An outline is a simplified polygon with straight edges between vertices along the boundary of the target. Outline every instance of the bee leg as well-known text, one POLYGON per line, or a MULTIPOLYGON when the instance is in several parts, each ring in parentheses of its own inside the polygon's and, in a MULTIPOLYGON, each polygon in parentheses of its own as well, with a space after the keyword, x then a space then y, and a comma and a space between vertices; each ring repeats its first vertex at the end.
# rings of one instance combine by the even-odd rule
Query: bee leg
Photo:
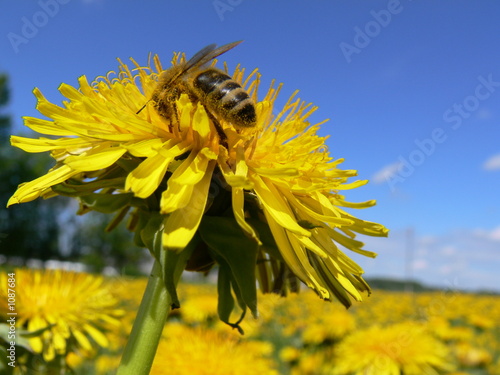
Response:
POLYGON ((214 115, 212 115, 206 108, 206 112, 208 116, 214 125, 215 128, 218 134, 220 140, 220 144, 226 148, 227 149, 228 149, 227 138, 226 134, 224 132, 222 127, 214 115))
MULTIPOLYGON (((170 116, 175 118, 175 122, 177 125, 179 132, 180 130, 180 122, 178 114, 177 107, 175 101, 170 105, 172 105, 171 109, 172 109, 173 116, 170 116)), ((172 120, 171 120, 169 125, 169 129, 171 133, 173 130, 172 120)))

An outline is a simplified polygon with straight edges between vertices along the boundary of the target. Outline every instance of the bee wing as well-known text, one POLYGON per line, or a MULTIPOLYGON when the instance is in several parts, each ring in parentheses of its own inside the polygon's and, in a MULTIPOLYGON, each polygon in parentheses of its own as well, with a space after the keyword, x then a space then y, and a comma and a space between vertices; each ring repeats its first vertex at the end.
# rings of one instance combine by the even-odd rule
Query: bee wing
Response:
POLYGON ((216 44, 212 44, 205 47, 196 53, 186 64, 186 70, 190 69, 195 66, 201 65, 205 62, 201 62, 202 60, 204 61, 206 56, 209 56, 216 48, 216 44))
MULTIPOLYGON (((168 80, 162 81, 161 76, 160 79, 162 90, 166 90, 167 88, 171 86, 187 72, 191 69, 205 64, 220 55, 235 47, 243 41, 239 41, 231 43, 222 46, 216 49, 216 44, 212 44, 205 47, 195 54, 185 65, 184 69, 173 76, 168 76, 168 80)), ((141 112, 146 105, 144 105, 137 113, 141 112)))
POLYGON ((222 54, 235 47, 243 41, 238 41, 236 42, 230 43, 217 48, 215 44, 212 44, 204 48, 197 53, 187 62, 186 67, 184 71, 186 71, 196 66, 201 66, 222 54))

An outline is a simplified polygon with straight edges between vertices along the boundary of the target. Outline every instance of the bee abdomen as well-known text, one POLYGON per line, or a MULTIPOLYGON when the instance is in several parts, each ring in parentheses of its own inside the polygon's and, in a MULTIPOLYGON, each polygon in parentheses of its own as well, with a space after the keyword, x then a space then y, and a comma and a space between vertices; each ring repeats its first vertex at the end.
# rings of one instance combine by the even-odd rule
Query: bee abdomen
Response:
POLYGON ((194 80, 194 86, 204 94, 206 102, 209 108, 224 119, 244 127, 252 127, 256 125, 256 116, 255 107, 252 100, 244 89, 228 75, 215 69, 208 69, 197 76, 194 80))

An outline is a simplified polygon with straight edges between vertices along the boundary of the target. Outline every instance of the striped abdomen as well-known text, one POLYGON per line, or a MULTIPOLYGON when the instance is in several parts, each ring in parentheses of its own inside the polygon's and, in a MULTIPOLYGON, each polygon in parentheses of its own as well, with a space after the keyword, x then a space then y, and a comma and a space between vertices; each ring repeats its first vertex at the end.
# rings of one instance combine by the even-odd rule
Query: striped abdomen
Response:
POLYGON ((195 77, 193 85, 199 92, 202 103, 212 112, 224 120, 232 123, 233 125, 243 127, 252 127, 256 125, 256 114, 255 107, 252 100, 244 89, 228 75, 221 71, 215 68, 209 68, 195 77))

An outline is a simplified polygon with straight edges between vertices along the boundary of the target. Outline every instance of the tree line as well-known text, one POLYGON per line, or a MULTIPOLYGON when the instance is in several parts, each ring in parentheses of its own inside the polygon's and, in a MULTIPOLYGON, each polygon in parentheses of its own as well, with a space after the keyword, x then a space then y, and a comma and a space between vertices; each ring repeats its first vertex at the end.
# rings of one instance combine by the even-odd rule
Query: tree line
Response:
POLYGON ((131 235, 124 227, 118 228, 109 234, 104 231, 108 218, 102 214, 92 213, 82 216, 76 216, 77 202, 64 197, 55 197, 47 200, 37 199, 31 202, 6 207, 7 202, 20 183, 30 181, 45 174, 53 164, 47 153, 35 154, 27 153, 10 145, 10 136, 13 132, 13 118, 7 113, 10 94, 8 74, 0 74, 0 251, 0 265, 17 266, 45 263, 51 260, 82 263, 88 271, 95 272, 112 269, 123 274, 140 274, 139 266, 142 259, 148 259, 143 250, 133 244, 131 235))

